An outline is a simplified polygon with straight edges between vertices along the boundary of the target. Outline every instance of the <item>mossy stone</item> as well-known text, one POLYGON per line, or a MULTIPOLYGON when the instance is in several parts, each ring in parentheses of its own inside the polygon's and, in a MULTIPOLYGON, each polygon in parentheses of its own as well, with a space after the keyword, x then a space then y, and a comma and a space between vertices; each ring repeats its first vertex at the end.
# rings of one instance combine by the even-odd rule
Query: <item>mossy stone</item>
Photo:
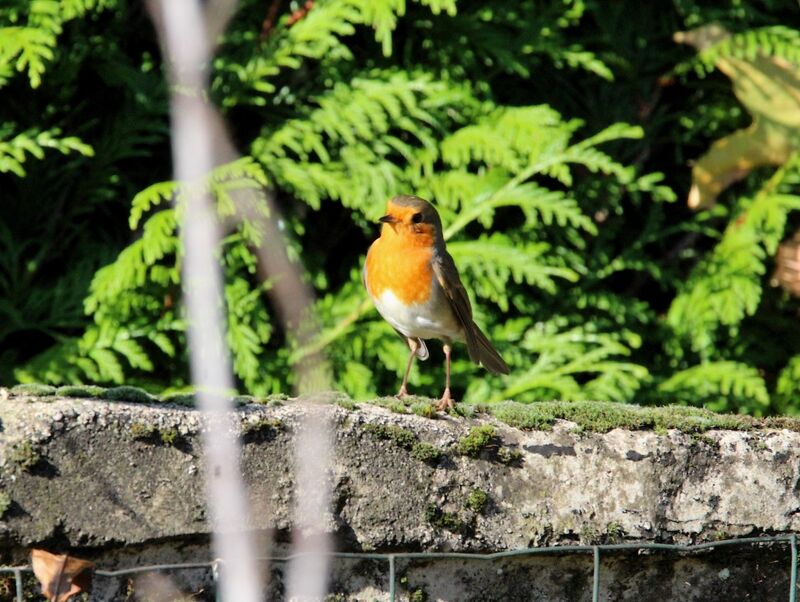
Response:
POLYGON ((77 398, 102 398, 107 390, 103 387, 91 385, 67 385, 57 388, 55 393, 59 396, 77 398))
POLYGON ((487 505, 489 498, 488 494, 484 491, 479 489, 474 489, 468 496, 465 505, 470 509, 477 513, 481 513, 487 505))
POLYGON ((41 455, 36 449, 30 441, 23 441, 15 444, 8 450, 8 458, 10 462, 24 471, 28 471, 36 465, 41 460, 41 455))
POLYGON ((156 398, 140 388, 131 386, 120 386, 106 390, 104 397, 106 400, 117 401, 122 401, 136 403, 151 403, 158 400, 156 398))
POLYGON ((387 426, 372 424, 367 424, 362 428, 380 439, 391 440, 399 446, 410 450, 417 441, 417 436, 410 430, 400 427, 392 425, 387 426))
POLYGON ((15 395, 24 395, 45 397, 50 396, 54 396, 56 393, 56 388, 50 385, 34 383, 26 383, 24 384, 19 384, 11 388, 11 393, 15 395))
POLYGON ((477 457, 483 449, 487 447, 495 435, 495 428, 491 425, 483 425, 470 428, 469 434, 459 439, 456 449, 460 454, 472 457, 477 457))
POLYGON ((412 457, 422 462, 433 463, 437 462, 443 454, 442 450, 431 444, 424 442, 417 442, 412 445, 411 452, 412 457))

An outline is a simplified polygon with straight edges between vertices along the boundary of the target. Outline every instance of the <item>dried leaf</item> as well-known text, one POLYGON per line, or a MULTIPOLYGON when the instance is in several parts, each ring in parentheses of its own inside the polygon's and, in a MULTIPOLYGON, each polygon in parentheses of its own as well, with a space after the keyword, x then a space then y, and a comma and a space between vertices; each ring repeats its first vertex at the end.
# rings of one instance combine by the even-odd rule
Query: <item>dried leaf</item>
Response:
MULTIPOLYGON (((734 93, 753 118, 751 125, 715 142, 707 153, 697 160, 692 171, 692 185, 688 198, 690 208, 706 208, 713 205, 718 195, 731 184, 743 178, 756 166, 783 165, 800 145, 800 68, 782 59, 759 54, 750 60, 727 56, 719 58, 714 65, 731 79, 734 93)), ((729 33, 719 26, 707 26, 688 32, 677 32, 674 37, 676 41, 689 44, 701 50, 728 37, 729 33)))
POLYGON ((31 553, 31 563, 34 573, 42 588, 42 592, 46 599, 55 602, 66 602, 77 594, 90 589, 92 574, 90 569, 94 566, 92 562, 64 555, 56 555, 40 549, 34 549, 31 553))
POLYGON ((772 277, 771 283, 775 286, 780 286, 789 293, 795 296, 800 296, 800 231, 797 231, 791 240, 783 242, 779 247, 775 260, 775 271, 772 277))

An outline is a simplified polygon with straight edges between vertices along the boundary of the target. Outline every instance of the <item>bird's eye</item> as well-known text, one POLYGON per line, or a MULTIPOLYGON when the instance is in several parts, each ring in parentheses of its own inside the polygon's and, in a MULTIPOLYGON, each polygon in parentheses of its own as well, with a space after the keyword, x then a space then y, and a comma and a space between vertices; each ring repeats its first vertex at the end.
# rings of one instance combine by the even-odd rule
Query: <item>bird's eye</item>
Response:
POLYGON ((413 223, 417 224, 422 222, 423 218, 422 214, 420 213, 414 213, 411 219, 413 223))

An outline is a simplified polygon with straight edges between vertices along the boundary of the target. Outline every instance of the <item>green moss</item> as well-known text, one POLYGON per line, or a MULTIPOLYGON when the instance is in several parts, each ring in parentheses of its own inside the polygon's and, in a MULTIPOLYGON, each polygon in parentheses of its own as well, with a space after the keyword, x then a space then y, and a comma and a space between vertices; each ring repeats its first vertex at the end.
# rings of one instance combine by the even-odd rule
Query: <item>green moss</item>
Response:
POLYGON ((286 425, 282 420, 273 418, 264 418, 254 421, 245 421, 242 426, 242 432, 245 437, 251 437, 257 434, 263 434, 267 432, 273 433, 281 432, 286 430, 286 425))
POLYGON ((273 394, 266 397, 254 397, 252 403, 260 405, 266 405, 281 406, 290 398, 285 394, 273 394))
POLYGON ((437 418, 437 412, 435 406, 428 402, 419 402, 411 405, 411 410, 413 413, 423 417, 433 419, 437 418))
POLYGON ((706 409, 686 406, 641 406, 610 402, 572 402, 558 401, 536 402, 528 404, 507 401, 491 404, 484 404, 477 408, 516 428, 535 430, 550 430, 557 419, 575 422, 580 430, 603 433, 618 428, 639 430, 649 428, 661 434, 672 428, 689 433, 699 433, 713 429, 747 430, 758 428, 787 428, 800 431, 800 420, 789 418, 758 420, 747 416, 717 414, 706 409))
POLYGON ((487 493, 479 489, 475 489, 468 495, 465 506, 476 513, 481 513, 485 508, 488 502, 489 498, 487 493))
POLYGON ((542 411, 540 404, 523 404, 512 402, 503 402, 496 404, 487 404, 480 407, 481 411, 491 414, 503 422, 516 428, 534 430, 550 430, 555 420, 554 416, 542 411))
POLYGON ((8 511, 11 506, 12 500, 10 496, 6 491, 0 490, 0 519, 8 511))
POLYGON ((144 441, 153 444, 159 443, 170 446, 175 446, 182 441, 182 437, 177 429, 171 427, 160 429, 152 425, 142 422, 132 422, 129 428, 132 436, 135 440, 144 441))
POLYGON ((192 393, 172 393, 162 397, 163 403, 173 404, 186 407, 196 407, 196 394, 192 393))
POLYGON ((409 602, 428 602, 428 596, 424 589, 417 589, 409 593, 409 602))
POLYGON ((110 388, 105 393, 104 398, 113 401, 121 401, 137 403, 150 403, 158 400, 140 388, 131 386, 120 386, 118 387, 110 388))
POLYGON ((471 418, 475 416, 478 410, 477 406, 471 404, 457 403, 454 410, 455 414, 465 418, 471 418))
POLYGON ((34 467, 41 459, 41 455, 36 449, 30 441, 22 441, 12 445, 8 453, 8 460, 22 470, 27 471, 34 467))
POLYGON ((91 385, 67 385, 56 388, 56 394, 59 396, 77 398, 100 398, 104 396, 106 389, 103 387, 91 385))
POLYGON ((407 414, 412 403, 412 399, 418 399, 408 396, 402 399, 393 396, 391 397, 382 397, 375 399, 373 404, 385 408, 395 413, 403 414, 407 414))
POLYGON ((417 442, 417 436, 411 431, 401 427, 390 425, 389 426, 374 424, 364 424, 363 429, 380 439, 391 440, 399 446, 408 449, 412 449, 413 445, 417 442))
POLYGON ((20 384, 11 388, 11 393, 16 395, 37 396, 52 396, 56 394, 56 388, 49 385, 33 383, 28 383, 26 384, 20 384))
POLYGON ((483 425, 470 428, 469 434, 459 439, 456 449, 460 454, 472 457, 477 457, 480 453, 491 441, 495 434, 495 428, 490 425, 483 425))
POLYGON ((178 443, 181 438, 179 433, 177 429, 171 428, 164 429, 159 429, 159 438, 163 444, 172 446, 178 443))
POLYGON ((134 439, 139 440, 144 440, 151 439, 157 431, 155 427, 149 424, 141 422, 132 422, 129 428, 134 439))
POLYGON ((357 410, 359 407, 355 401, 348 397, 342 396, 336 399, 334 403, 340 407, 349 411, 357 410))
POLYGON ((497 449, 497 460, 502 463, 508 465, 516 465, 520 463, 522 459, 522 453, 518 450, 502 446, 497 449))
POLYGON ((612 541, 616 541, 621 539, 623 535, 623 529, 620 523, 613 521, 607 524, 606 531, 608 538, 612 541))
MULTIPOLYGON (((642 406, 611 402, 588 402, 546 401, 526 404, 510 401, 475 405, 460 403, 456 404, 455 413, 466 418, 481 414, 488 414, 513 427, 528 430, 551 430, 558 419, 575 423, 578 431, 597 432, 604 433, 616 428, 640 430, 648 429, 662 434, 673 428, 687 433, 702 433, 714 429, 753 430, 765 428, 782 428, 800 432, 800 419, 788 417, 757 419, 748 416, 718 414, 706 409, 687 406, 642 406)), ((437 415, 427 398, 406 398, 402 401, 392 397, 376 399, 374 404, 402 413, 411 411, 420 415, 432 417, 437 415)))
POLYGON ((236 395, 231 398, 232 403, 236 407, 241 407, 252 404, 256 404, 256 397, 251 395, 236 395))
POLYGON ((442 450, 431 444, 424 442, 415 442, 411 449, 411 456, 417 460, 429 463, 434 463, 438 461, 443 454, 442 450))
POLYGON ((426 507, 425 514, 425 520, 434 527, 447 530, 453 532, 461 532, 465 526, 464 522, 459 518, 457 514, 443 511, 434 504, 430 504, 426 507))

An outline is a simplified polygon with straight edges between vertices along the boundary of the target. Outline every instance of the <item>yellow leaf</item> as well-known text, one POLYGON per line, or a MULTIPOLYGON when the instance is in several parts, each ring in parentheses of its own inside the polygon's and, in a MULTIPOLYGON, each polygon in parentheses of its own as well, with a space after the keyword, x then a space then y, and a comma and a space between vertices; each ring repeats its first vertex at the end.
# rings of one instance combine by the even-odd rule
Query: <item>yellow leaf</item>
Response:
MULTIPOLYGON (((697 160, 692 171, 692 185, 688 198, 690 208, 706 208, 713 205, 718 195, 731 184, 743 178, 755 167, 771 165, 778 166, 784 164, 795 150, 800 149, 800 68, 780 58, 757 54, 752 60, 728 56, 720 56, 714 65, 731 79, 734 93, 753 118, 751 125, 715 142, 706 154, 697 160)), ((719 26, 711 25, 688 32, 676 32, 674 39, 703 50, 729 37, 729 33, 719 26)))

